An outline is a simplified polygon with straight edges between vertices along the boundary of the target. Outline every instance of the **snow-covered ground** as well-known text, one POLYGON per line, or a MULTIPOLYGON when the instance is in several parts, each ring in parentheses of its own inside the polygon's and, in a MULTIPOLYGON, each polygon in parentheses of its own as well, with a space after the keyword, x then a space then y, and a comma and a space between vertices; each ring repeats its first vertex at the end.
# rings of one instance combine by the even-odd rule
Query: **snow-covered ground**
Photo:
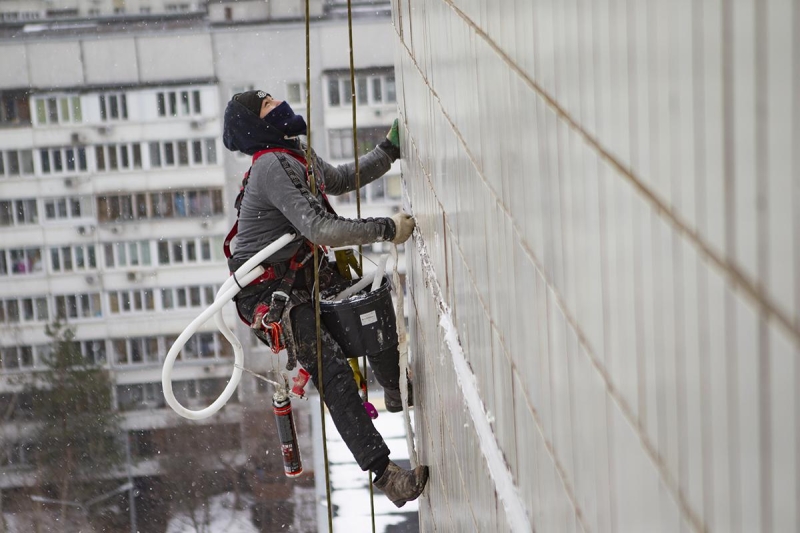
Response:
MULTIPOLYGON (((359 468, 335 427, 330 416, 326 416, 326 429, 328 445, 328 457, 330 465, 331 499, 333 506, 333 533, 372 533, 372 526, 368 475, 359 468)), ((418 501, 408 502, 401 508, 395 507, 378 489, 374 489, 375 529, 376 533, 384 533, 389 526, 405 525, 397 531, 411 532, 418 531, 417 521, 418 501)), ((389 413, 375 402, 379 409, 379 416, 373 423, 384 438, 391 451, 390 459, 408 468, 409 453, 405 438, 405 430, 402 413, 389 413)), ((322 512, 318 513, 319 531, 327 532, 327 514, 323 506, 322 512)), ((324 480, 319 498, 321 505, 325 505, 324 480)), ((383 394, 377 391, 369 396, 381 398, 383 394)))
MULTIPOLYGON (((212 498, 210 504, 210 521, 205 531, 212 533, 259 533, 258 529, 254 526, 251 520, 251 512, 248 505, 242 510, 236 509, 234 503, 234 493, 225 493, 212 498)), ((167 528, 165 533, 197 533, 189 516, 179 514, 170 518, 167 528)))
MULTIPOLYGON (((372 533, 372 526, 368 475, 358 467, 330 418, 326 415, 326 431, 328 439, 328 457, 330 466, 331 498, 333 506, 333 532, 338 533, 372 533)), ((243 495, 244 509, 235 509, 233 493, 224 493, 212 498, 210 504, 210 524, 200 531, 211 533, 260 533, 252 521, 249 495, 243 495)), ((398 510, 378 489, 374 490, 375 528, 376 533, 385 533, 390 526, 398 527, 394 531, 409 533, 418 531, 417 521, 418 501, 410 502, 398 510)), ((383 436, 391 451, 391 459, 407 468, 409 455, 405 437, 405 430, 402 413, 390 414, 378 404, 380 415, 374 422, 377 429, 383 436)), ((327 514, 325 509, 324 472, 322 466, 321 447, 315 442, 320 458, 315 462, 317 475, 322 476, 322 481, 318 483, 317 496, 320 512, 317 513, 318 531, 327 532, 327 514)), ((166 533, 198 533, 189 516, 177 514, 169 519, 166 533)), ((6 523, 9 533, 21 533, 31 530, 27 522, 20 517, 5 513, 6 523)), ((309 510, 308 502, 310 494, 304 496, 295 492, 297 521, 307 523, 301 514, 307 514, 299 509, 304 506, 309 510)), ((288 530, 307 531, 296 523, 287 525, 288 530)))

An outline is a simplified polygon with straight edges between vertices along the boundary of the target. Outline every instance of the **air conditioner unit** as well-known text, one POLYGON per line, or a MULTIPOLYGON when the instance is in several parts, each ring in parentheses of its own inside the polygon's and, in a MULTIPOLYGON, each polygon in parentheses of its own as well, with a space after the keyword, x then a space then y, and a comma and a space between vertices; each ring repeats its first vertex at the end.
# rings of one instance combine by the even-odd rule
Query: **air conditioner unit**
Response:
POLYGON ((65 187, 70 188, 74 187, 76 185, 76 181, 74 178, 68 177, 69 178, 65 178, 63 182, 65 187))
POLYGON ((203 128, 205 124, 205 121, 201 119, 195 119, 190 122, 190 127, 195 130, 203 128))
POLYGON ((106 125, 102 125, 97 127, 97 130, 98 134, 103 135, 107 135, 111 133, 111 127, 106 125))
POLYGON ((94 285, 97 281, 97 277, 94 275, 89 275, 85 276, 85 282, 89 285, 94 285))
POLYGON ((77 228, 77 232, 81 235, 90 235, 94 233, 95 229, 96 228, 92 225, 88 225, 90 226, 78 226, 77 228))
POLYGON ((85 136, 85 135, 82 134, 77 132, 73 132, 71 135, 71 142, 73 145, 82 144, 86 144, 87 140, 85 136))
POLYGON ((134 271, 130 271, 127 273, 127 277, 128 281, 134 282, 138 282, 142 280, 142 274, 139 272, 134 271))
POLYGON ((109 229, 112 234, 118 234, 122 232, 122 227, 120 226, 111 226, 109 229))

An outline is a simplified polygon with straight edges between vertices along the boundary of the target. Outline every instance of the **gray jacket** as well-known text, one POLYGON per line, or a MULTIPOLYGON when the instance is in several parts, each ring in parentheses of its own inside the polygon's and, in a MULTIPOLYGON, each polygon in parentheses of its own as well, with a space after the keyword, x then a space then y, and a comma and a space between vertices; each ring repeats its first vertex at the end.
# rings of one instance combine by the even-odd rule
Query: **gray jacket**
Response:
MULTIPOLYGON (((267 262, 279 262, 291 258, 306 239, 318 245, 337 247, 349 245, 361 245, 394 239, 396 229, 392 218, 347 219, 333 214, 326 208, 322 194, 339 195, 355 190, 355 163, 350 163, 334 167, 314 154, 312 158, 317 190, 316 197, 312 196, 303 164, 290 155, 272 152, 260 156, 252 167, 240 206, 238 233, 231 262, 240 264, 287 232, 297 235, 291 243, 268 258, 267 262)), ((359 177, 361 187, 381 177, 389 170, 393 159, 379 146, 359 159, 359 177)))

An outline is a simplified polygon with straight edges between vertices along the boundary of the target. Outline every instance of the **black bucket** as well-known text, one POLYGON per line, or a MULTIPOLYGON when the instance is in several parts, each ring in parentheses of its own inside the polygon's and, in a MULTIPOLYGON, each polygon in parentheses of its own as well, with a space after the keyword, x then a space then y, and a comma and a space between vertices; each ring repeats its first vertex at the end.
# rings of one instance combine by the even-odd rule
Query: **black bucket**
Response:
MULTIPOLYGON (((391 297, 390 282, 385 275, 380 286, 376 291, 369 292, 370 286, 345 300, 334 302, 321 300, 320 304, 321 318, 325 326, 341 347, 348 358, 375 355, 398 344, 395 313, 391 297)), ((334 296, 359 281, 355 280, 344 285, 337 286, 335 291, 326 291, 322 298, 334 296)))

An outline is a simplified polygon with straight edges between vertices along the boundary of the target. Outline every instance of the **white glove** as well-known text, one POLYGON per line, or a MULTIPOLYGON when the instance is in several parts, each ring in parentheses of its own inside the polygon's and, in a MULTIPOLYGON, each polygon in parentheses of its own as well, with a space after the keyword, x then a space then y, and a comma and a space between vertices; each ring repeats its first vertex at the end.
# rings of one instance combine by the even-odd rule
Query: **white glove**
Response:
POLYGON ((411 235, 415 227, 415 221, 411 216, 403 212, 399 212, 391 217, 395 224, 396 230, 395 238, 391 242, 395 244, 400 244, 406 241, 411 235))

